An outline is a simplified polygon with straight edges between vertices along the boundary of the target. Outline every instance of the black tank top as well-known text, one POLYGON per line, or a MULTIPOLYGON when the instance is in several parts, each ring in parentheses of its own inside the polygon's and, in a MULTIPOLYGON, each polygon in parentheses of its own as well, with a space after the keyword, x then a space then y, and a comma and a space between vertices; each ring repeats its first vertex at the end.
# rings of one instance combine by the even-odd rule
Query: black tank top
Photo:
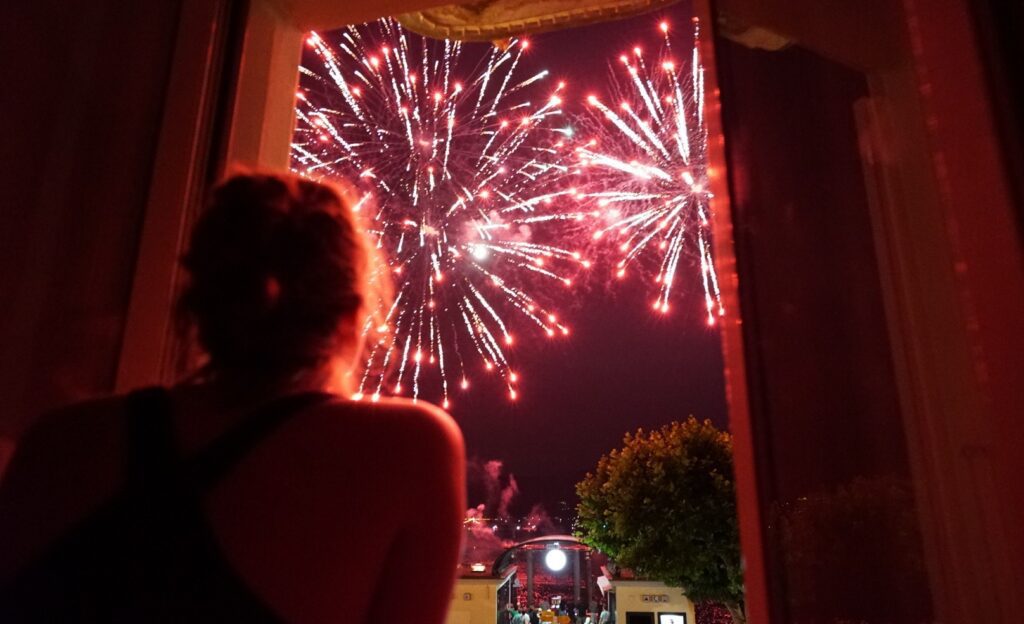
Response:
POLYGON ((0 591, 0 622, 238 622, 257 623, 282 621, 240 579, 222 553, 203 509, 203 496, 249 452, 293 414, 330 398, 327 394, 309 392, 270 401, 198 453, 183 458, 174 444, 171 401, 163 388, 149 388, 127 396, 128 449, 126 483, 118 494, 68 532, 0 591))

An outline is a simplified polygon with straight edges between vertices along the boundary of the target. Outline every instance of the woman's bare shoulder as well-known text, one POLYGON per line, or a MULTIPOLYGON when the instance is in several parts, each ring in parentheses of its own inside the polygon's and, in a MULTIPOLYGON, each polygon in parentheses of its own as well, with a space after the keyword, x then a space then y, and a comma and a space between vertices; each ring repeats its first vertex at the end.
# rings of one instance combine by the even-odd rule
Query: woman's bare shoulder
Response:
POLYGON ((109 396, 75 403, 53 409, 38 416, 19 438, 15 450, 15 459, 29 460, 38 455, 50 456, 56 453, 67 459, 69 452, 73 457, 83 453, 92 454, 117 442, 122 437, 122 423, 124 416, 124 396, 109 396))
POLYGON ((398 398, 389 398, 376 401, 360 401, 338 400, 325 405, 325 410, 331 413, 345 415, 344 421, 387 429, 392 437, 396 435, 417 438, 425 436, 432 440, 441 440, 461 444, 462 440, 461 431, 453 418, 443 410, 427 402, 398 398))
POLYGON ((443 410, 426 402, 397 398, 388 398, 373 402, 340 400, 326 404, 320 413, 325 416, 326 426, 334 431, 340 440, 349 440, 356 434, 367 444, 412 458, 434 462, 455 463, 464 461, 464 444, 461 431, 453 418, 443 410))

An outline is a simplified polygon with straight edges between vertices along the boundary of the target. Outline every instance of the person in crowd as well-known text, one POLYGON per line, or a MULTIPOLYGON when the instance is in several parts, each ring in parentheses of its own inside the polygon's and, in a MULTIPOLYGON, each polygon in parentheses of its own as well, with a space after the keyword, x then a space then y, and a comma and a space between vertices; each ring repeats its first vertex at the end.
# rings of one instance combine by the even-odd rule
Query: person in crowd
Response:
POLYGON ((537 609, 531 609, 529 613, 530 624, 540 624, 541 622, 540 611, 537 609))
POLYGON ((205 360, 182 382, 76 404, 41 417, 21 440, 0 487, 0 620, 4 622, 273 622, 324 623, 443 622, 448 605, 460 545, 464 492, 464 451, 460 432, 448 414, 425 403, 383 398, 376 402, 349 400, 362 358, 363 326, 373 310, 387 307, 387 291, 379 281, 373 285, 374 259, 352 209, 350 192, 286 174, 242 174, 220 183, 194 226, 183 262, 185 280, 178 305, 183 331, 192 332, 205 360), (423 576, 424 561, 433 573, 423 576))

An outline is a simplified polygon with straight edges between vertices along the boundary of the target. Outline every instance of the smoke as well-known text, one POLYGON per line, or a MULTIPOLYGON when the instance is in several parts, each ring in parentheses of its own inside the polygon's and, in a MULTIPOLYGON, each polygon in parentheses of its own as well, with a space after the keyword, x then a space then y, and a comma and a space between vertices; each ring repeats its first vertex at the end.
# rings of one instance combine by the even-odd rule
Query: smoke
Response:
POLYGON ((564 532, 565 529, 554 522, 543 505, 538 503, 533 506, 525 519, 528 524, 537 535, 543 535, 554 534, 564 532))
POLYGON ((503 551, 519 541, 537 536, 564 533, 565 529, 553 520, 542 504, 534 504, 525 516, 513 515, 512 509, 520 494, 520 488, 514 475, 506 470, 503 462, 499 460, 483 460, 476 458, 467 461, 467 479, 469 487, 469 500, 478 504, 466 510, 464 523, 465 540, 462 560, 464 564, 483 563, 490 565, 503 551))
POLYGON ((477 507, 483 507, 482 514, 490 518, 509 518, 511 505, 518 495, 520 490, 513 474, 505 473, 503 461, 493 460, 482 461, 478 459, 472 459, 467 464, 467 478, 470 490, 470 499, 483 500, 477 507))
POLYGON ((466 532, 462 560, 464 564, 483 563, 490 565, 503 551, 513 545, 513 541, 500 538, 495 532, 493 526, 485 514, 485 505, 481 504, 467 510, 464 524, 466 532))
POLYGON ((498 509, 498 516, 504 518, 509 517, 509 507, 513 499, 518 495, 519 491, 518 485, 513 474, 509 474, 509 481, 507 486, 500 492, 500 501, 498 509))
POLYGON ((466 511, 464 524, 466 531, 463 558, 463 563, 491 563, 506 549, 513 545, 514 541, 497 536, 498 522, 510 518, 510 506, 520 491, 514 475, 505 473, 503 461, 497 460, 486 460, 472 459, 467 462, 467 479, 469 483, 471 500, 482 497, 484 501, 466 511))

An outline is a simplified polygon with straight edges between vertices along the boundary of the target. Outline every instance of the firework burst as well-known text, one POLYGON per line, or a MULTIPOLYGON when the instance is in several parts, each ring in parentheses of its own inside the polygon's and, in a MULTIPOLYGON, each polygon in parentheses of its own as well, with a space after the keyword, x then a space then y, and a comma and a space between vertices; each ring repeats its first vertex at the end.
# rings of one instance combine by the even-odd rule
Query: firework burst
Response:
POLYGON ((593 137, 576 149, 583 166, 589 171, 588 182, 581 188, 581 198, 590 205, 595 218, 593 238, 606 244, 611 238, 618 255, 614 269, 617 277, 623 278, 630 267, 648 257, 657 258, 655 311, 666 312, 680 262, 695 259, 700 265, 708 323, 714 325, 716 317, 724 314, 710 244, 711 232, 706 150, 707 132, 704 117, 703 69, 698 55, 699 29, 695 18, 692 43, 680 59, 675 56, 667 21, 658 25, 664 37, 660 53, 648 59, 640 46, 620 56, 614 67, 609 101, 597 95, 588 96, 589 113, 583 122, 593 137))
POLYGON ((438 383, 441 404, 447 407, 453 387, 468 388, 472 374, 481 370, 500 377, 511 399, 516 399, 518 378, 509 353, 518 336, 512 330, 523 323, 542 336, 562 336, 570 332, 550 303, 589 262, 578 253, 555 244, 553 229, 580 216, 563 210, 573 192, 562 187, 573 160, 561 107, 563 83, 547 88, 547 71, 518 78, 530 42, 514 39, 505 49, 465 50, 460 42, 431 40, 405 31, 390 19, 340 31, 332 43, 315 33, 308 37, 312 61, 303 66, 296 110, 299 124, 292 147, 292 169, 309 177, 346 179, 357 184, 360 198, 356 209, 362 211, 397 283, 393 304, 380 311, 385 327, 364 327, 372 344, 356 398, 407 393, 416 398, 424 395, 426 383, 438 383), (378 328, 387 338, 375 338, 378 328))

